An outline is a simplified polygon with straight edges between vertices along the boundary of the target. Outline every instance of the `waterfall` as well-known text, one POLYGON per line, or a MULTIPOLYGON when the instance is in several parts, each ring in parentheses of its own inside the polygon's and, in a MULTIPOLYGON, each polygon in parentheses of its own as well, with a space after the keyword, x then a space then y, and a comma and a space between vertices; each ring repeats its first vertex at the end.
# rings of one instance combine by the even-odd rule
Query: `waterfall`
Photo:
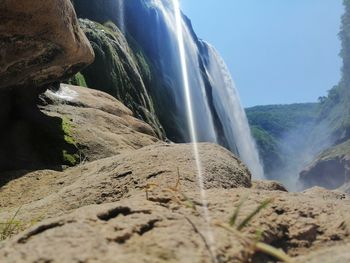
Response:
POLYGON ((223 126, 223 130, 228 143, 229 148, 232 152, 236 152, 244 163, 248 166, 253 176, 258 179, 262 179, 264 176, 263 168, 260 161, 256 145, 251 135, 250 129, 246 115, 240 101, 239 95, 232 77, 224 61, 215 49, 214 47, 204 42, 203 44, 208 48, 208 63, 206 69, 213 88, 212 92, 216 111, 223 126))
POLYGON ((139 6, 133 1, 124 2, 129 4, 129 12, 134 12, 130 17, 128 12, 128 25, 132 26, 132 31, 137 33, 133 36, 144 45, 146 52, 156 65, 158 77, 162 81, 162 85, 156 86, 152 92, 158 96, 156 100, 161 104, 162 111, 170 111, 164 121, 168 121, 166 129, 173 131, 174 127, 181 137, 181 141, 210 142, 223 145, 239 156, 251 171, 254 178, 263 178, 263 171, 244 111, 241 105, 238 94, 231 76, 223 60, 214 48, 198 39, 189 22, 180 12, 178 24, 174 10, 174 3, 170 0, 140 0, 139 6), (183 51, 183 62, 180 57, 177 27, 181 27, 183 51), (183 88, 184 84, 182 68, 185 61, 186 69, 188 90, 183 88), (147 15, 149 24, 139 18, 136 10, 147 15), (188 97, 191 104, 189 112, 188 105, 188 97), (195 141, 193 137, 192 131, 195 135, 195 141))
MULTIPOLYGON (((196 44, 192 37, 191 32, 181 17, 181 23, 184 42, 184 49, 187 68, 187 73, 189 77, 188 81, 190 96, 192 99, 192 117, 193 124, 196 128, 196 136, 199 142, 210 142, 217 143, 215 128, 211 111, 209 107, 205 86, 199 66, 199 52, 196 44)), ((160 20, 165 22, 167 28, 168 40, 165 45, 165 40, 161 34, 162 39, 159 39, 160 47, 159 45, 160 52, 169 55, 161 60, 162 70, 165 78, 171 76, 172 88, 170 91, 175 99, 179 117, 183 120, 187 120, 188 116, 188 111, 186 108, 186 95, 183 86, 183 77, 181 63, 179 55, 179 49, 177 37, 176 19, 172 4, 168 1, 154 0, 149 0, 152 4, 159 12, 160 20), (162 52, 163 48, 170 49, 170 52, 162 52)), ((191 136, 187 134, 187 140, 191 141, 191 136)), ((190 130, 189 126, 186 130, 190 130)))
POLYGON ((191 95, 192 90, 190 84, 189 68, 187 63, 185 46, 183 21, 182 18, 179 4, 179 0, 173 0, 173 4, 175 19, 177 40, 181 65, 182 81, 183 81, 182 86, 184 90, 185 96, 188 125, 190 129, 190 136, 193 143, 193 152, 195 159, 197 170, 197 174, 198 184, 200 189, 201 197, 203 205, 203 214, 206 221, 206 235, 208 239, 210 252, 213 262, 218 263, 216 252, 215 245, 215 240, 213 232, 211 226, 211 220, 208 207, 208 201, 206 191, 204 187, 204 181, 201 160, 199 154, 198 141, 197 134, 198 134, 196 125, 194 121, 194 102, 191 95))
POLYGON ((124 0, 115 0, 117 1, 118 15, 118 22, 117 24, 121 32, 125 35, 125 13, 124 0))

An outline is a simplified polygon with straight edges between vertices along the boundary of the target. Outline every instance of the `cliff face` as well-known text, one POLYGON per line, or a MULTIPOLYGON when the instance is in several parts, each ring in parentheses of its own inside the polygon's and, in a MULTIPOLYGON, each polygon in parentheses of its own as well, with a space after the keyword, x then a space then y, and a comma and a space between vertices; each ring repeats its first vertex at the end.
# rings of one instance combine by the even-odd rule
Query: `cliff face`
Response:
MULTIPOLYGON (((123 1, 90 1, 88 6, 84 0, 75 0, 74 5, 79 17, 87 19, 103 24, 107 22, 116 24, 125 35, 127 43, 137 59, 142 58, 138 62, 142 84, 132 83, 133 89, 138 92, 129 92, 129 96, 122 95, 124 89, 120 83, 104 78, 106 84, 102 85, 88 81, 94 78, 94 64, 82 72, 89 87, 105 90, 125 103, 140 117, 161 133, 163 126, 167 138, 176 142, 189 141, 186 112, 184 106, 184 93, 181 89, 182 85, 181 73, 176 40, 174 36, 170 15, 164 12, 171 12, 171 1, 162 1, 160 5, 157 1, 147 0, 123 1), (136 93, 141 94, 147 103, 141 103, 136 93)), ((211 82, 212 76, 208 75, 207 69, 210 64, 210 51, 206 43, 200 41, 193 30, 189 19, 183 15, 184 28, 186 40, 191 46, 187 47, 189 68, 193 77, 190 81, 193 90, 197 90, 197 95, 194 91, 192 97, 196 100, 195 108, 199 108, 194 113, 198 128, 200 140, 218 142, 222 145, 228 147, 228 139, 229 135, 225 133, 223 126, 224 118, 220 118, 213 97, 213 91, 215 84, 211 82), (205 97, 199 97, 206 93, 205 97)), ((128 79, 135 79, 127 70, 128 79)), ((94 43, 95 53, 99 56, 96 48, 94 43)), ((231 143, 231 150, 235 150, 231 143)), ((91 39, 89 32, 87 38, 91 39)), ((109 69, 104 73, 109 74, 109 69)))
POLYGON ((300 177, 301 181, 308 186, 319 185, 332 188, 339 187, 340 185, 349 181, 348 170, 349 161, 348 154, 350 151, 349 138, 350 140, 350 1, 344 0, 345 13, 342 17, 341 23, 342 23, 339 35, 342 47, 340 54, 343 61, 342 72, 342 76, 340 82, 328 92, 328 97, 319 97, 320 103, 320 113, 318 119, 318 124, 316 125, 314 135, 318 137, 320 143, 325 142, 330 144, 330 148, 322 151, 310 165, 301 172, 300 177))
POLYGON ((158 137, 164 139, 165 137, 164 131, 156 115, 152 99, 145 87, 150 85, 152 76, 148 60, 142 51, 137 45, 135 41, 127 41, 121 31, 113 22, 109 21, 103 25, 89 20, 80 20, 80 24, 91 44, 94 50, 95 56, 95 61, 88 67, 81 72, 87 86, 101 90, 110 94, 121 101, 134 112, 135 116, 150 124, 157 133, 158 137))

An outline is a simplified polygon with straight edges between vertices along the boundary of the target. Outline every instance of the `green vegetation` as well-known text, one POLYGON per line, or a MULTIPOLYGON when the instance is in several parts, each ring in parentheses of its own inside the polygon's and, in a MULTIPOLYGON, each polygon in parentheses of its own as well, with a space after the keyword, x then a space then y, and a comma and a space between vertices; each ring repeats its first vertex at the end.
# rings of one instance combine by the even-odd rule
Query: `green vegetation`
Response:
POLYGON ((318 103, 301 103, 303 104, 277 105, 258 106, 246 109, 247 116, 251 125, 256 126, 264 130, 269 132, 272 136, 277 138, 283 136, 284 133, 292 129, 296 128, 302 123, 308 123, 313 121, 317 118, 318 110, 318 103))
POLYGON ((78 153, 77 146, 72 135, 71 127, 71 123, 67 118, 63 118, 62 121, 62 130, 64 134, 64 140, 66 145, 73 146, 62 150, 63 162, 63 163, 70 166, 74 166, 78 164, 80 160, 79 161, 80 157, 78 153))
POLYGON ((324 160, 331 160, 337 158, 341 158, 345 156, 350 154, 350 140, 348 140, 343 143, 339 144, 324 151, 319 157, 319 159, 324 160))
MULTIPOLYGON (((228 224, 217 223, 217 226, 221 227, 235 236, 243 245, 251 250, 251 254, 255 254, 256 252, 260 252, 267 255, 272 257, 280 261, 290 263, 294 261, 282 250, 274 247, 261 241, 262 236, 263 232, 260 230, 256 230, 256 237, 254 238, 249 237, 242 233, 242 230, 249 225, 254 218, 263 210, 267 208, 273 201, 272 199, 266 199, 259 205, 241 221, 237 223, 240 212, 242 207, 247 200, 247 197, 244 197, 239 203, 230 219, 228 224)), ((248 259, 249 261, 252 259, 248 259)))
POLYGON ((67 118, 63 117, 62 119, 58 117, 48 117, 39 125, 34 125, 30 126, 30 134, 34 152, 38 154, 38 161, 41 161, 35 166, 49 167, 60 166, 62 165, 73 166, 78 164, 80 160, 79 151, 72 135, 72 129, 73 131, 72 122, 67 118))
POLYGON ((246 109, 246 112, 253 136, 256 140, 260 155, 264 163, 265 172, 268 174, 275 169, 284 165, 288 160, 288 158, 282 150, 285 137, 289 132, 304 127, 313 123, 317 120, 319 112, 319 105, 316 103, 305 103, 301 104, 258 106, 246 109))
POLYGON ((85 77, 79 72, 67 81, 68 83, 68 84, 84 87, 88 87, 86 83, 85 77))
POLYGON ((94 50, 95 56, 95 61, 89 66, 82 71, 80 75, 75 76, 73 81, 81 83, 85 80, 86 86, 106 92, 123 102, 128 108, 132 110, 136 117, 151 125, 160 139, 164 137, 164 132, 156 115, 152 99, 147 89, 150 85, 153 75, 147 58, 140 47, 132 37, 128 36, 128 40, 112 21, 107 21, 102 24, 85 19, 79 22, 91 44, 94 50))
POLYGON ((341 23, 342 23, 339 35, 342 47, 340 54, 343 61, 341 81, 329 91, 327 96, 318 98, 321 104, 321 110, 319 118, 320 123, 328 126, 331 134, 336 141, 343 141, 350 138, 350 0, 344 0, 345 13, 342 17, 341 23))
POLYGON ((0 222, 0 241, 2 241, 10 237, 18 232, 22 229, 22 225, 20 221, 16 220, 17 217, 20 210, 20 207, 14 214, 13 216, 4 222, 0 222))

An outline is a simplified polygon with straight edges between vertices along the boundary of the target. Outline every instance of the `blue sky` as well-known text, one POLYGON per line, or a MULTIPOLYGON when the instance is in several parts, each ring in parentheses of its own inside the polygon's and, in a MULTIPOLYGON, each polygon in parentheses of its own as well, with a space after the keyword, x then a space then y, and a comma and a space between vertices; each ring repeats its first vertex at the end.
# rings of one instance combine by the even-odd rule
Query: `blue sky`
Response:
POLYGON ((182 10, 191 19, 197 35, 211 43, 218 49, 228 65, 233 76, 245 107, 257 105, 292 103, 297 102, 313 102, 338 82, 340 75, 341 61, 338 55, 340 50, 340 43, 337 35, 340 27, 340 18, 343 12, 342 0, 181 0, 182 10))

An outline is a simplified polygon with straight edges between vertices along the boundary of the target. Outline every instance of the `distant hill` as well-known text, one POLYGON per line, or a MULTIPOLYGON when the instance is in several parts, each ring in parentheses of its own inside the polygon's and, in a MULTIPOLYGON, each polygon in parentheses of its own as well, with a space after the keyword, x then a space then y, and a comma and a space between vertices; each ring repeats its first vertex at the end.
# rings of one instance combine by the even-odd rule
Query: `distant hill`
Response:
POLYGON ((292 152, 292 149, 288 150, 292 145, 288 145, 286 139, 288 138, 292 131, 302 130, 314 124, 318 117, 319 111, 319 103, 299 103, 301 104, 279 105, 275 105, 257 106, 245 109, 250 124, 253 136, 256 140, 260 155, 263 160, 265 171, 269 177, 277 169, 285 166, 289 159, 288 152, 292 152))

